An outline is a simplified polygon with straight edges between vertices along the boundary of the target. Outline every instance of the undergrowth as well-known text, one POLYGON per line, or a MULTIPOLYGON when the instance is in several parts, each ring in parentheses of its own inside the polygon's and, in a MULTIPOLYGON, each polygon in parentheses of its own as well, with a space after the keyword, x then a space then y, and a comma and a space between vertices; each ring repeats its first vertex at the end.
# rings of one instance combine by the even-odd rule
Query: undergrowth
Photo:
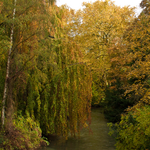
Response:
POLYGON ((42 139, 41 135, 42 132, 40 128, 39 123, 35 122, 29 115, 26 115, 26 117, 21 116, 23 115, 18 115, 13 121, 13 131, 12 129, 11 133, 7 133, 7 131, 0 134, 0 150, 31 150, 39 148, 41 146, 45 146, 49 143, 46 140, 42 139))

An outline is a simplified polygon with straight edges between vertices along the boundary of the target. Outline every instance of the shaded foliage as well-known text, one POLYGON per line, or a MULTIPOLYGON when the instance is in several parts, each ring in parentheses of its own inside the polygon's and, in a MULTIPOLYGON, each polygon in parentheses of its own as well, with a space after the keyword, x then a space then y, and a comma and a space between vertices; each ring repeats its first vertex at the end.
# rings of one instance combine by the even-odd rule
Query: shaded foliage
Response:
MULTIPOLYGON (((149 149, 150 147, 149 141, 150 137, 149 119, 150 110, 149 106, 146 106, 140 109, 136 109, 134 112, 130 112, 126 115, 122 115, 120 123, 115 125, 117 128, 117 134, 116 141, 117 139, 116 145, 116 149, 119 150, 138 149, 142 150, 149 149)), ((114 132, 114 130, 111 130, 110 133, 111 134, 115 133, 114 132)), ((112 124, 109 124, 110 128, 112 129, 112 124)))

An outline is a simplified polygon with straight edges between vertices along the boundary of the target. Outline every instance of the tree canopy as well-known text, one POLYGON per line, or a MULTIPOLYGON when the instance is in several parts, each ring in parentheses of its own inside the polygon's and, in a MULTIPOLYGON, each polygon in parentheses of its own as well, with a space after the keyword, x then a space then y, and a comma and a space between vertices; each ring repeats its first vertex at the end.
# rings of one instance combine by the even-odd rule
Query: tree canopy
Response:
MULTIPOLYGON (((1 121, 0 126, 6 133, 5 149, 10 149, 15 145, 26 145, 27 149, 30 147, 37 147, 41 137, 41 132, 44 136, 53 135, 57 135, 65 137, 67 139, 69 135, 75 136, 80 135, 80 131, 84 128, 90 128, 91 118, 91 105, 102 105, 107 118, 114 123, 116 122, 117 139, 116 148, 121 149, 125 148, 137 149, 143 144, 142 148, 149 148, 149 144, 144 141, 139 142, 138 138, 142 132, 143 138, 149 139, 149 134, 148 119, 143 121, 143 117, 149 113, 150 71, 149 34, 150 30, 149 23, 150 19, 149 10, 150 5, 148 0, 142 0, 140 5, 144 10, 137 18, 132 7, 118 7, 111 0, 100 1, 98 0, 93 3, 83 3, 84 9, 76 11, 65 5, 59 7, 55 5, 55 0, 1 0, 0 5, 0 95, 1 121), (9 135, 16 135, 21 138, 15 143, 9 135), (135 139, 135 144, 131 145, 130 138, 135 139), (29 134, 30 138, 30 143, 29 140, 24 134, 29 134), (134 130, 138 130, 137 134, 134 135, 134 130), (142 131, 146 128, 146 132, 142 131)), ((19 146, 18 149, 23 149, 23 147, 19 146)), ((114 125, 110 124, 111 128, 114 125)))

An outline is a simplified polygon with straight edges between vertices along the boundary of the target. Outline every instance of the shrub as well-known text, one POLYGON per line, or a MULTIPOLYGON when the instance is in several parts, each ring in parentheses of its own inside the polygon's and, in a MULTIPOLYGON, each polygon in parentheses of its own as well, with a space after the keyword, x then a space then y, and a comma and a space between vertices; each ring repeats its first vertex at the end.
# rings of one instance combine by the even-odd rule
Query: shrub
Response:
MULTIPOLYGON (((150 111, 150 106, 146 106, 140 109, 136 109, 134 112, 130 112, 126 115, 122 115, 121 120, 119 123, 120 124, 115 124, 116 128, 117 135, 116 140, 116 150, 143 150, 150 149, 150 111)), ((112 129, 113 125, 111 124, 109 124, 110 129, 110 134, 114 134, 114 130, 112 129)))
POLYGON ((46 142, 41 138, 41 130, 38 123, 36 122, 28 115, 25 117, 24 117, 21 115, 20 115, 16 117, 13 122, 14 126, 13 131, 12 129, 11 135, 9 132, 8 136, 6 132, 6 135, 5 140, 3 142, 3 147, 8 150, 26 150, 35 149, 39 147, 40 147, 41 144, 45 143, 46 146, 46 142))

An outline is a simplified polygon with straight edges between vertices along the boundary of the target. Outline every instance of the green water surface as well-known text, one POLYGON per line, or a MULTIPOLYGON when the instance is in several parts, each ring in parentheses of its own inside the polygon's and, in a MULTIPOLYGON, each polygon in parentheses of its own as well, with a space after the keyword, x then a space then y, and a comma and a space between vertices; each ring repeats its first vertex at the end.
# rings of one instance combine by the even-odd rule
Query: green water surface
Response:
POLYGON ((108 134, 109 130, 107 126, 107 121, 104 117, 104 115, 101 111, 100 108, 95 108, 93 109, 92 110, 92 120, 91 127, 92 133, 89 133, 89 130, 85 129, 81 132, 80 138, 75 138, 69 137, 67 141, 66 142, 63 138, 59 138, 51 142, 49 147, 43 148, 40 150, 115 150, 114 143, 115 145, 115 140, 111 137, 108 134))

